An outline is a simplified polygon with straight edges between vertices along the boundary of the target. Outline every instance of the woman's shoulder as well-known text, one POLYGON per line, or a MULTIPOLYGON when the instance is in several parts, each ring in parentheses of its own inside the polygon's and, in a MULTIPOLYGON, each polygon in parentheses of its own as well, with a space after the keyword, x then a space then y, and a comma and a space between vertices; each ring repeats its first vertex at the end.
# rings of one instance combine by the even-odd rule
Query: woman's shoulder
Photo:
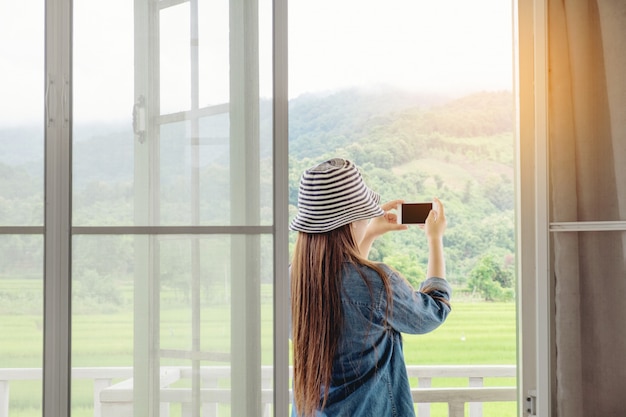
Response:
POLYGON ((394 273, 394 269, 384 263, 378 262, 370 262, 370 264, 362 263, 346 262, 345 265, 346 270, 352 272, 358 272, 360 271, 367 274, 378 274, 377 270, 369 264, 375 265, 377 267, 382 269, 385 273, 389 274, 394 273))
POLYGON ((349 280, 358 278, 360 280, 366 279, 371 283, 383 282, 379 272, 381 270, 388 278, 397 274, 394 269, 383 263, 375 263, 376 269, 373 266, 366 264, 346 263, 344 271, 344 278, 349 280))

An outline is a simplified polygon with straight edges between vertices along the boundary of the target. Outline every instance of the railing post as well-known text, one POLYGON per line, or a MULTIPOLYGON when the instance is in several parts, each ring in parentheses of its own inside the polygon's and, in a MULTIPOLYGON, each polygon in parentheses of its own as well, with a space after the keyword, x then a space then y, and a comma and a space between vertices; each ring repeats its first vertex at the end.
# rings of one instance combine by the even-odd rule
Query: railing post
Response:
MULTIPOLYGON (((417 403, 418 415, 420 417, 430 417, 430 413, 431 403, 417 403)), ((418 388, 430 388, 432 384, 432 379, 429 377, 418 377, 418 388)))
POLYGON ((106 378, 98 379, 94 379, 93 388, 93 412, 94 417, 101 417, 101 410, 102 408, 100 400, 100 392, 111 385, 112 379, 106 378))
MULTIPOLYGON (((203 417, 217 417, 219 412, 219 403, 207 403, 203 404, 203 417)), ((208 388, 218 388, 219 385, 217 376, 213 376, 205 373, 203 376, 203 385, 208 388)))
POLYGON ((170 415, 170 404, 168 403, 161 403, 159 407, 159 417, 169 417, 170 415))
POLYGON ((462 402, 458 402, 450 401, 449 403, 448 410, 449 408, 448 416, 451 417, 464 417, 464 403, 462 402))
POLYGON ((0 380, 0 417, 9 417, 9 380, 0 380))
MULTIPOLYGON (((261 385, 262 389, 272 389, 272 379, 273 375, 263 369, 262 374, 262 383, 261 385)), ((266 402, 262 401, 262 417, 271 417, 272 402, 266 402)))
MULTIPOLYGON (((476 402, 472 403, 469 403, 469 417, 482 417, 483 413, 483 404, 480 402, 476 402)), ((469 377, 469 387, 483 387, 484 381, 483 377, 469 377)))

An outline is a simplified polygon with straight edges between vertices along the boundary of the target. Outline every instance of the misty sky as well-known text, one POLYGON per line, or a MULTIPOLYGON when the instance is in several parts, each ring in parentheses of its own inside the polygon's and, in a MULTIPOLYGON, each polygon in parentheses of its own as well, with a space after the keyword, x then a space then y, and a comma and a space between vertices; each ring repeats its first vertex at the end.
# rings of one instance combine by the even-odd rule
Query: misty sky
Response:
POLYGON ((308 89, 315 90, 334 89, 349 85, 370 86, 374 84, 393 85, 420 91, 446 92, 512 89, 512 0, 385 0, 321 0, 311 1, 297 0, 290 2, 290 88, 294 95, 308 89))
MULTIPOLYGON (((430 93, 463 93, 475 91, 512 89, 512 0, 378 0, 289 0, 289 93, 292 98, 306 92, 330 91, 355 86, 371 88, 390 86, 430 93)), ((88 0, 74 0, 74 68, 74 120, 111 119, 128 119, 134 101, 133 2, 129 0, 111 0, 99 4, 88 0)), ((18 123, 31 119, 42 120, 45 82, 43 68, 44 0, 0 1, 0 125, 18 123)), ((190 12, 185 3, 162 14, 161 43, 162 111, 169 112, 185 109, 189 104, 189 24, 184 22, 190 12)), ((201 53, 201 105, 223 102, 228 96, 227 67, 214 65, 218 61, 227 61, 228 24, 227 0, 200 1, 200 45, 207 48, 207 53, 201 53)), ((267 97, 271 91, 271 28, 269 0, 260 0, 261 94, 267 97)))

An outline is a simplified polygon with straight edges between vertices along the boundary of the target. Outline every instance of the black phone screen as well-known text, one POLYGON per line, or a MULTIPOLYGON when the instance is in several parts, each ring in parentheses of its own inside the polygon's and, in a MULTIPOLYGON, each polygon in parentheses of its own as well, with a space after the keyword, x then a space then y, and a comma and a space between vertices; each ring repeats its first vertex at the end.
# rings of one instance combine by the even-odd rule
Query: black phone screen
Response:
POLYGON ((423 224, 432 208, 432 203, 405 203, 401 205, 400 214, 400 219, 402 224, 423 224))

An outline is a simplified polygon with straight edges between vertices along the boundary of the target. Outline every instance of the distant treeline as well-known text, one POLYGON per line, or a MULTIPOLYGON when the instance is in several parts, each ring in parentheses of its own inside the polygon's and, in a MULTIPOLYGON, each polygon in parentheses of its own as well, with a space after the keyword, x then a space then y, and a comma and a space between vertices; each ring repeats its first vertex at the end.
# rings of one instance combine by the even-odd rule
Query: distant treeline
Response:
MULTIPOLYGON (((514 273, 514 183, 513 101, 511 92, 482 92, 452 100, 393 92, 368 94, 357 91, 345 91, 323 96, 302 96, 289 102, 289 193, 290 217, 296 212, 298 180, 303 170, 327 158, 338 156, 350 159, 359 165, 367 181, 384 199, 428 200, 437 195, 446 205, 449 223, 445 241, 449 278, 461 292, 469 292, 486 299, 506 299, 512 297, 514 273)), ((130 127, 125 125, 94 125, 75 128, 73 158, 73 221, 75 225, 129 225, 134 223, 134 139, 130 127)), ((43 225, 43 134, 32 128, 18 129, 0 130, 0 225, 43 225)), ((131 238, 81 237, 76 239, 74 271, 75 289, 87 299, 118 304, 124 302, 115 292, 115 280, 133 277, 133 242, 131 238)), ((213 225, 228 224, 230 207, 228 116, 217 116, 201 122, 199 173, 201 224, 213 225)), ((161 224, 173 225, 190 224, 192 203, 190 146, 185 126, 164 127, 161 132, 160 185, 161 224)), ((371 253, 372 259, 388 262, 415 283, 423 278, 427 259, 426 244, 421 230, 415 228, 405 232, 389 234, 378 240, 371 253)), ((41 277, 43 244, 39 236, 0 236, 0 278, 41 277)), ((261 223, 272 224, 271 139, 271 106, 265 101, 261 107, 261 223)), ((191 265, 173 252, 162 257, 163 269, 162 284, 183 288, 191 265)), ((228 245, 205 243, 203 250, 228 255, 228 245)), ((272 282, 272 265, 263 262, 262 281, 272 282)), ((263 245, 263 257, 271 260, 271 245, 263 245)), ((223 287, 224 277, 222 272, 215 280, 223 287)), ((184 252, 186 245, 182 244, 174 250, 184 252)), ((289 239, 292 245, 296 236, 292 232, 289 239)))

